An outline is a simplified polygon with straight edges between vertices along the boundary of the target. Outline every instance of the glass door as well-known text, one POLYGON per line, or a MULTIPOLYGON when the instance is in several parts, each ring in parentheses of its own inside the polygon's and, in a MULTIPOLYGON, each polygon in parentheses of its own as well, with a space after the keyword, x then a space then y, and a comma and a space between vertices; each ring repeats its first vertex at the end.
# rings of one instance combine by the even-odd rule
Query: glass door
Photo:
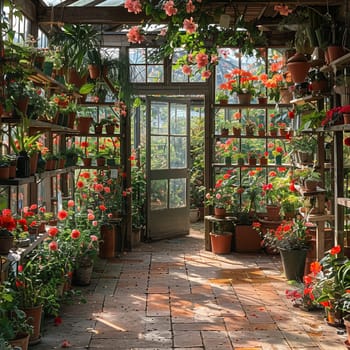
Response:
POLYGON ((188 167, 189 151, 190 105, 188 100, 173 98, 160 98, 148 97, 147 102, 147 143, 146 147, 147 157, 147 238, 153 240, 189 234, 189 172, 188 167))

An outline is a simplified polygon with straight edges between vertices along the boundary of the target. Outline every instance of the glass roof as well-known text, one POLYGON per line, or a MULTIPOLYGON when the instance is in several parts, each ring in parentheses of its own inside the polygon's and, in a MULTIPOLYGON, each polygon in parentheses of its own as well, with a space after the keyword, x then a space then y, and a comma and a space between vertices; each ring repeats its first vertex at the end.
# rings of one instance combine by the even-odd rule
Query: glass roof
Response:
MULTIPOLYGON (((99 3, 95 5, 98 6, 119 6, 123 5, 124 1, 124 0, 103 0, 99 3)), ((94 0, 77 0, 67 6, 87 6, 92 3, 93 3, 97 2, 94 0)), ((68 0, 43 0, 44 3, 48 6, 56 6, 60 4, 62 4, 68 0)))

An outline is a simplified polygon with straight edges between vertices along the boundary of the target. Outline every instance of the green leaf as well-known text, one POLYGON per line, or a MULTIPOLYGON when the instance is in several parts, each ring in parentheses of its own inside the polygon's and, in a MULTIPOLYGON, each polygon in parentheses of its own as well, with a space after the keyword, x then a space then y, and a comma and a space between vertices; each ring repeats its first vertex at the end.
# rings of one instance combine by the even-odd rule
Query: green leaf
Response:
POLYGON ((87 83, 85 84, 80 88, 79 93, 84 95, 87 94, 88 94, 94 89, 95 85, 92 83, 87 83))

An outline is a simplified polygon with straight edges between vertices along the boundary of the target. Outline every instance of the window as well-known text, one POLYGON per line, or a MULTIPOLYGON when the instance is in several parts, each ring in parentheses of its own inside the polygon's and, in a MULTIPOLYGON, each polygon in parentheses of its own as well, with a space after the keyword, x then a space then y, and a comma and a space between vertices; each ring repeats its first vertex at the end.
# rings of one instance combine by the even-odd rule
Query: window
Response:
POLYGON ((155 48, 129 48, 130 74, 130 81, 133 83, 164 83, 164 68, 163 63, 159 62, 155 62, 151 55, 155 53, 155 48))

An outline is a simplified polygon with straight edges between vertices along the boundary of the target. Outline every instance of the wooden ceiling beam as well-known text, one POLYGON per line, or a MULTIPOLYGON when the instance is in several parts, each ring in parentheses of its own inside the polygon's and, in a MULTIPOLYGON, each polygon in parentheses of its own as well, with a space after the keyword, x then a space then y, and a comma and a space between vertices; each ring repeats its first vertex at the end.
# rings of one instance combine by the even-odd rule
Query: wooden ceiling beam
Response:
POLYGON ((69 7, 54 7, 52 14, 51 7, 41 12, 38 16, 38 20, 39 26, 41 22, 47 23, 51 21, 56 22, 73 23, 110 24, 121 24, 132 25, 140 22, 145 16, 130 13, 123 7, 77 7, 71 6, 69 7))

